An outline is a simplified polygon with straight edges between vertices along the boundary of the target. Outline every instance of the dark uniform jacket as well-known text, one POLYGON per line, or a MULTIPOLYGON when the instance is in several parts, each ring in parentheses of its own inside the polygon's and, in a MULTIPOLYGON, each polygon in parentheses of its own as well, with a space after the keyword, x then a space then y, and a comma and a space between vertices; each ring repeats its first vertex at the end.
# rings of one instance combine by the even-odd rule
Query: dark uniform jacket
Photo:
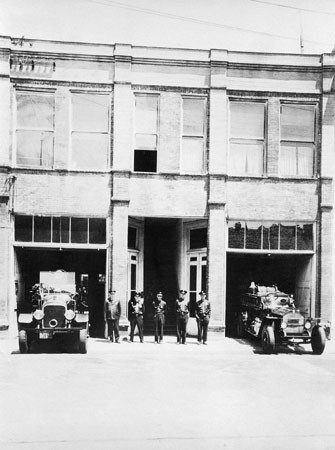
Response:
POLYGON ((177 299, 176 302, 176 311, 177 315, 182 317, 188 314, 189 312, 189 301, 185 299, 177 299))
POLYGON ((143 316, 145 308, 144 303, 144 299, 141 299, 141 300, 131 303, 131 307, 133 310, 133 315, 138 316, 143 316))
POLYGON ((108 300, 106 301, 105 305, 106 319, 110 319, 115 320, 119 319, 121 314, 121 308, 120 301, 116 299, 112 300, 114 301, 108 300))
POLYGON ((211 310, 210 302, 206 299, 207 300, 201 300, 196 302, 195 314, 197 319, 201 319, 210 318, 211 310))
POLYGON ((154 317, 155 317, 160 314, 165 314, 166 312, 166 302, 163 300, 158 301, 153 301, 153 311, 154 317))

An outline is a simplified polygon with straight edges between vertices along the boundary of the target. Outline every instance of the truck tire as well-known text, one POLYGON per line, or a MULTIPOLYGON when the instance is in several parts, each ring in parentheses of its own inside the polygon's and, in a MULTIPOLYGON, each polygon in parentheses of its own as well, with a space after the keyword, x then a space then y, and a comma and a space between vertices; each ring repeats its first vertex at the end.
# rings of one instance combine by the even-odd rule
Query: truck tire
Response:
POLYGON ((274 331, 271 325, 265 325, 262 327, 261 334, 261 342, 263 350, 266 353, 270 353, 274 352, 275 348, 275 338, 274 331))
POLYGON ((82 329, 79 333, 79 353, 86 354, 87 352, 87 331, 86 329, 82 329))
POLYGON ((28 339, 26 330, 20 330, 19 333, 19 347, 20 353, 22 353, 24 354, 28 352, 28 339))
POLYGON ((244 338, 245 336, 245 331, 243 321, 241 315, 239 314, 237 318, 236 331, 237 338, 244 338))
POLYGON ((325 331, 322 327, 318 326, 314 326, 312 333, 311 342, 312 350, 315 355, 321 355, 323 352, 325 348, 326 342, 326 338, 325 331))

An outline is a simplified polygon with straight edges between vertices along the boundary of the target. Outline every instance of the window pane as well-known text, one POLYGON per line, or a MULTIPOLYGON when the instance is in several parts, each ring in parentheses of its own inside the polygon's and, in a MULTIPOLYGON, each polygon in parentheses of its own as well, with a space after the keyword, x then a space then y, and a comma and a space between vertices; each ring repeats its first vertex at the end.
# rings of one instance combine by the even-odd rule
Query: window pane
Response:
POLYGON ((128 227, 128 248, 131 249, 136 249, 137 247, 137 229, 133 227, 128 227))
POLYGON ((136 131, 140 133, 156 134, 157 128, 157 118, 158 96, 135 96, 135 117, 136 131))
POLYGON ((300 105, 297 104, 293 105, 281 105, 281 139, 284 140, 297 141, 314 142, 314 127, 315 107, 312 105, 300 105))
POLYGON ((17 132, 17 150, 16 159, 17 165, 22 166, 52 168, 53 164, 53 133, 44 131, 24 131, 22 130, 17 132))
POLYGON ((263 144, 252 143, 231 143, 230 147, 229 160, 229 173, 235 175, 262 175, 263 171, 263 144))
POLYGON ((206 291, 207 273, 207 267, 206 265, 202 265, 201 268, 201 290, 206 291))
POLYGON ((246 248, 249 249, 261 249, 262 226, 262 225, 258 223, 247 222, 249 223, 246 223, 246 248))
POLYGON ((279 170, 281 175, 290 175, 292 176, 296 175, 296 146, 288 145, 282 145, 280 149, 280 159, 279 170))
POLYGON ((134 171, 147 172, 156 172, 157 170, 157 153, 156 151, 146 150, 135 150, 134 155, 134 171))
POLYGON ((71 242, 74 243, 87 243, 88 241, 88 232, 87 234, 88 220, 85 218, 71 218, 71 242))
POLYGON ((207 228, 198 228, 200 229, 196 229, 190 230, 190 249, 194 249, 205 248, 207 247, 207 228))
POLYGON ((270 234, 270 249, 278 250, 279 236, 279 225, 275 224, 274 224, 272 225, 271 225, 269 230, 270 234))
POLYGON ((264 104, 258 103, 254 103, 230 102, 231 123, 231 127, 230 131, 231 137, 239 138, 260 139, 264 139, 264 104))
POLYGON ((41 217, 35 216, 34 219, 34 241, 37 242, 51 242, 51 217, 41 217))
POLYGON ((238 223, 231 224, 229 225, 228 236, 228 247, 231 248, 244 248, 244 230, 245 232, 244 224, 241 224, 241 222, 236 222, 238 223))
POLYGON ((280 224, 280 249, 283 250, 295 250, 295 242, 296 226, 294 225, 289 225, 287 226, 280 224))
POLYGON ((73 130, 78 131, 108 132, 109 126, 108 128, 109 116, 108 112, 109 110, 109 96, 105 95, 87 94, 72 94, 72 124, 73 130))
POLYGON ((15 216, 15 241, 26 242, 31 242, 32 240, 32 216, 21 216, 17 215, 19 216, 15 216))
POLYGON ((157 147, 157 136, 154 134, 141 134, 137 133, 135 136, 135 148, 138 149, 144 148, 151 149, 156 149, 157 147))
POLYGON ((313 250, 313 225, 311 224, 306 224, 302 225, 298 225, 297 228, 297 249, 300 250, 313 250))
POLYGON ((89 243, 94 244, 105 244, 106 242, 106 221, 105 219, 95 218, 97 219, 90 218, 89 221, 89 243))
POLYGON ((131 264, 131 290, 136 290, 136 274, 137 268, 136 264, 131 264))
POLYGON ((197 266, 195 265, 191 265, 190 268, 190 283, 189 290, 192 291, 196 291, 197 285, 197 266))
POLYGON ((181 168, 182 172, 187 173, 203 173, 204 157, 203 138, 185 138, 184 136, 182 143, 181 164, 181 168))
POLYGON ((54 126, 53 97, 52 95, 42 94, 44 95, 34 94, 17 94, 17 128, 25 128, 47 130, 53 130, 54 126))
POLYGON ((61 237, 61 242, 64 243, 69 243, 69 226, 70 222, 69 217, 61 217, 60 223, 61 237))
POLYGON ((189 99, 183 98, 183 135, 190 136, 203 136, 204 132, 204 121, 205 109, 204 107, 205 103, 204 99, 189 99))
POLYGON ((59 243, 60 241, 60 217, 53 217, 52 220, 52 242, 59 243))
POLYGON ((308 145, 303 146, 299 145, 297 149, 298 167, 298 173, 296 173, 300 176, 304 176, 311 177, 313 176, 314 168, 314 146, 306 146, 308 145))
POLYGON ((106 170, 107 166, 108 144, 108 135, 104 134, 88 133, 72 133, 72 161, 71 166, 73 169, 84 170, 106 170))

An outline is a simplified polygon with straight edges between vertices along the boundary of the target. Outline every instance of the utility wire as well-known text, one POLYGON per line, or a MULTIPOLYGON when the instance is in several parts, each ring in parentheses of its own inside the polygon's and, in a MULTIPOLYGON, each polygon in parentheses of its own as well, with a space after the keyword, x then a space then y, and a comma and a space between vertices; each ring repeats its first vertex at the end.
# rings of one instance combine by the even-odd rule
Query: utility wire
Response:
POLYGON ((314 13, 335 16, 335 12, 322 11, 313 9, 303 8, 286 5, 281 4, 273 2, 270 2, 262 0, 249 0, 252 2, 260 3, 271 6, 276 6, 284 8, 291 9, 299 11, 309 12, 314 13))
MULTIPOLYGON (((155 10, 133 6, 119 2, 111 0, 107 2, 96 0, 84 0, 84 1, 101 5, 125 9, 158 16, 194 23, 215 27, 228 29, 245 33, 252 33, 265 36, 295 41, 299 38, 293 37, 277 34, 265 32, 239 27, 232 26, 220 23, 208 21, 170 13, 162 12, 155 10)), ((305 42, 316 44, 329 44, 329 42, 325 42, 310 40, 305 40, 305 42)))

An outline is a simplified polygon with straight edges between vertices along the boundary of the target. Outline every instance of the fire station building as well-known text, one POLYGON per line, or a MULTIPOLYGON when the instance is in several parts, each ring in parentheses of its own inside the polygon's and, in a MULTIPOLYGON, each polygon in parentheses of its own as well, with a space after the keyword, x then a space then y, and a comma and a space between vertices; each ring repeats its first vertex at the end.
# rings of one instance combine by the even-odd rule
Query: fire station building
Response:
POLYGON ((168 304, 168 320, 173 324, 174 303, 180 289, 187 290, 191 305, 191 316, 199 290, 206 290, 212 305, 211 327, 233 336, 237 298, 253 281, 262 285, 276 285, 283 291, 294 294, 297 306, 307 314, 334 323, 333 290, 333 184, 335 145, 335 54, 310 55, 250 53, 214 49, 208 50, 144 47, 125 44, 105 45, 20 39, 0 37, 0 325, 16 331, 16 307, 29 295, 32 285, 39 282, 39 271, 61 270, 75 272, 77 287, 86 286, 88 290, 91 336, 102 333, 104 299, 109 288, 115 289, 121 301, 123 323, 127 324, 127 302, 134 291, 144 291, 145 302, 151 302, 157 291, 162 291, 168 304))

